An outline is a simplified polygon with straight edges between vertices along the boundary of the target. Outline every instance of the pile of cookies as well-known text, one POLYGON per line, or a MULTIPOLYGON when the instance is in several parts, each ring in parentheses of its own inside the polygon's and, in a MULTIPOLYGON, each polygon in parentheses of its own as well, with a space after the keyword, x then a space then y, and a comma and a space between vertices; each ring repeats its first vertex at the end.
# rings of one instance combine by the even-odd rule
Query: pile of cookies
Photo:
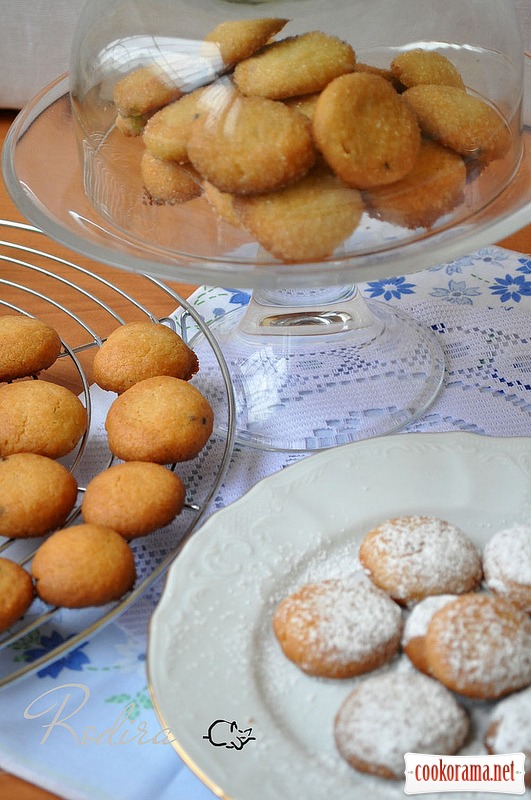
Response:
MULTIPOLYGON (((387 520, 365 534, 360 546, 358 568, 351 575, 305 583, 276 606, 271 624, 283 654, 308 675, 328 679, 346 679, 360 676, 337 712, 333 729, 338 753, 357 770, 389 779, 403 778, 405 752, 453 754, 463 746, 472 732, 466 704, 492 702, 490 725, 483 745, 491 753, 525 751, 531 760, 531 726, 518 724, 525 708, 528 715, 531 702, 531 528, 523 525, 503 529, 491 537, 481 554, 463 530, 445 520, 425 516, 405 516, 387 520), (510 740, 512 750, 503 749, 510 740)), ((531 780, 531 765, 528 760, 526 778, 531 780)))
POLYGON ((140 167, 143 186, 151 203, 182 203, 204 195, 220 219, 246 231, 276 258, 288 262, 313 261, 329 257, 356 230, 364 213, 410 229, 428 228, 462 201, 465 186, 487 163, 503 157, 510 149, 510 135, 506 123, 494 108, 467 90, 463 77, 445 56, 429 48, 400 52, 386 70, 358 62, 351 44, 317 30, 274 40, 290 20, 276 18, 224 21, 204 38, 205 55, 214 44, 225 69, 223 75, 184 94, 160 65, 146 65, 119 79, 114 90, 118 129, 126 135, 142 137, 144 147, 140 167))
POLYGON ((36 549, 29 571, 5 557, 0 560, 0 632, 7 629, 28 610, 35 596, 54 606, 74 608, 102 605, 120 598, 135 585, 136 575, 135 559, 129 541, 170 524, 181 511, 185 502, 185 487, 180 477, 167 465, 194 459, 206 444, 213 430, 213 409, 200 391, 189 382, 199 368, 197 357, 176 332, 164 325, 149 321, 127 323, 114 330, 98 349, 93 365, 95 382, 102 388, 117 394, 108 411, 105 424, 111 453, 121 461, 94 476, 86 486, 78 508, 79 487, 73 473, 57 459, 71 452, 87 432, 87 411, 76 395, 59 385, 36 377, 56 361, 63 346, 55 330, 40 320, 20 315, 0 316, 0 497, 0 536, 22 540, 51 534, 36 549), (71 525, 79 509, 84 523, 71 525))

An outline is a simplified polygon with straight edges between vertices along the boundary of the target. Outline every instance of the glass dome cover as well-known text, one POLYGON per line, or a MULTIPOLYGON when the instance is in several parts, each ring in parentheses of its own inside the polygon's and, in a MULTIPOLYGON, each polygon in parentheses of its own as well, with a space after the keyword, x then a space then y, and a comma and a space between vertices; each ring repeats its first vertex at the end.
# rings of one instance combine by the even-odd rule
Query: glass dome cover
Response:
MULTIPOLYGON (((186 279, 197 268, 208 281, 241 286, 297 286, 324 285, 418 269, 462 251, 479 236, 485 240, 501 210, 491 211, 517 174, 522 154, 523 51, 511 4, 485 0, 437 0, 362 1, 276 0, 243 3, 226 0, 93 0, 84 7, 72 49, 69 90, 76 138, 82 164, 84 191, 99 218, 123 251, 152 263, 163 263, 186 279), (434 92, 436 112, 448 117, 448 105, 464 94, 471 105, 465 114, 475 114, 479 103, 491 114, 485 126, 491 139, 495 128, 504 143, 485 156, 488 148, 467 139, 457 146, 420 119, 426 86, 419 91, 421 111, 412 104, 417 86, 402 84, 401 59, 412 51, 447 60, 462 78, 463 86, 438 86, 434 92), (385 149, 380 159, 390 176, 382 180, 338 171, 328 142, 336 140, 345 151, 361 147, 361 172, 375 161, 383 106, 373 100, 380 91, 393 110, 382 119, 400 145, 391 162, 385 149), (339 87, 342 81, 363 94, 356 108, 366 116, 355 124, 356 144, 352 145, 341 132, 345 95, 332 96, 331 83, 339 87), (402 117, 405 107, 418 125, 418 142, 411 144, 402 117), (177 138, 187 127, 185 151, 167 150, 169 134, 177 138), (450 154, 449 166, 433 160, 427 145, 450 154), (185 202, 173 182, 182 178, 192 184, 185 202), (300 78, 298 66, 297 45, 306 58, 306 75, 300 78), (200 95, 193 112, 177 117, 195 95, 200 95), (425 150, 427 168, 418 166, 425 150), (248 185, 237 184, 243 172, 248 185)), ((472 129, 483 126, 472 116, 472 129)))

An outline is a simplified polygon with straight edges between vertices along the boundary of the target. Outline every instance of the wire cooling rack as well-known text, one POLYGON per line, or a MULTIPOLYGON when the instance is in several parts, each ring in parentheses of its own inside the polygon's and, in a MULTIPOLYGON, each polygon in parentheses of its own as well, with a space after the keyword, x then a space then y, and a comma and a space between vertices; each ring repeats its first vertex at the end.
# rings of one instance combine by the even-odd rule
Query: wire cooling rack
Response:
MULTIPOLYGON (((168 325, 189 342, 191 332, 201 331, 211 347, 222 378, 211 382, 199 372, 193 381, 227 418, 217 421, 217 428, 224 431, 222 436, 215 434, 197 458, 189 462, 172 466, 183 480, 187 490, 185 508, 171 525, 132 542, 138 578, 134 588, 118 602, 103 607, 78 610, 51 608, 37 597, 25 616, 0 637, 0 686, 5 685, 65 655, 104 625, 113 620, 150 589, 163 574, 199 525, 226 474, 234 442, 234 396, 227 366, 217 343, 195 308, 167 285, 148 275, 127 275, 127 292, 118 285, 120 274, 112 283, 83 266, 46 251, 46 237, 36 227, 0 219, 0 314, 19 313, 40 318, 51 323, 60 335, 63 347, 57 363, 36 377, 60 383, 78 394, 86 407, 89 421, 87 432, 67 459, 60 459, 76 476, 79 485, 78 502, 64 525, 80 523, 80 506, 84 490, 91 477, 111 465, 114 459, 108 448, 104 428, 106 411, 115 396, 91 384, 91 366, 95 353, 112 330, 126 322, 145 318, 168 325), (157 316, 141 301, 149 283, 151 299, 156 296, 158 306, 168 309, 167 316, 157 316), (47 640, 47 648, 27 648, 39 633, 39 641, 47 640)), ((0 536, 0 556, 17 561, 27 568, 42 538, 8 539, 0 536)))

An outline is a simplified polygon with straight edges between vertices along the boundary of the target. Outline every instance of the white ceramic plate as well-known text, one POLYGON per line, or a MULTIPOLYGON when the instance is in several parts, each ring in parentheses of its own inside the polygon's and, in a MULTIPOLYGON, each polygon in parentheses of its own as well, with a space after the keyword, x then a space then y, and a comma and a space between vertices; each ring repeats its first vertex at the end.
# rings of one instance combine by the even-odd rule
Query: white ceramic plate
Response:
MULTIPOLYGON (((420 513, 443 517, 461 526, 480 548, 493 533, 509 524, 531 520, 531 439, 496 439, 464 433, 398 435, 368 440, 315 454, 262 481, 237 502, 212 516, 189 542, 169 572, 164 593, 151 622, 148 662, 152 697, 163 724, 173 731, 176 750, 217 795, 238 800, 369 800, 403 797, 403 782, 389 782, 361 775, 347 766, 336 753, 332 733, 334 716, 354 682, 316 679, 303 674, 281 654, 271 631, 271 615, 278 600, 309 578, 335 575, 356 565, 358 545, 365 532, 378 521, 397 514, 420 513), (252 737, 239 749, 221 744, 239 743, 223 724, 208 732, 216 720, 234 721, 241 730, 252 728, 252 737)), ((489 707, 473 711, 475 738, 466 752, 481 752, 479 741, 489 707)), ((391 668, 404 668, 405 657, 391 668)))

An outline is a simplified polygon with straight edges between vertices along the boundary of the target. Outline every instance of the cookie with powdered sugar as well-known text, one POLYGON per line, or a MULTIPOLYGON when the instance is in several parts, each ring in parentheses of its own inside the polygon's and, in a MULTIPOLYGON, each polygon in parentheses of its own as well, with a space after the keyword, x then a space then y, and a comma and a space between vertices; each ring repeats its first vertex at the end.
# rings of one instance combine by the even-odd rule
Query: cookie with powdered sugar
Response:
POLYGON ((346 678, 362 674, 376 668, 389 661, 398 651, 402 629, 402 611, 387 595, 372 584, 362 573, 349 578, 327 579, 306 584, 290 595, 284 598, 276 608, 273 619, 273 630, 285 655, 307 674, 331 678, 346 678))
POLYGON ((468 593, 447 604, 435 613, 428 627, 426 638, 426 652, 430 673, 451 690, 465 696, 486 700, 494 700, 531 684, 531 618, 522 610, 503 598, 484 593, 468 593))
POLYGON ((359 558, 362 565, 374 583, 387 592, 397 602, 405 606, 417 602, 427 596, 443 594, 460 594, 471 591, 479 585, 482 577, 481 557, 472 540, 457 526, 447 521, 428 516, 403 516, 386 520, 366 534, 360 546, 359 558))
POLYGON ((483 552, 483 566, 485 583, 489 590, 498 595, 505 597, 526 611, 531 612, 531 527, 523 525, 517 525, 498 531, 487 543, 483 552))
POLYGON ((402 649, 414 666, 423 673, 429 674, 429 667, 426 652, 426 637, 429 624, 434 614, 448 603, 456 599, 457 595, 444 594, 430 596, 422 600, 412 608, 411 612, 405 620, 401 644, 402 649))
POLYGON ((525 757, 525 784, 531 787, 531 686, 502 700, 496 705, 490 718, 490 723, 485 738, 485 747, 490 754, 499 754, 523 752, 525 757))
POLYGON ((469 730, 469 721, 466 713, 447 689, 436 681, 420 673, 388 671, 377 675, 369 676, 359 682, 343 702, 335 718, 334 731, 336 746, 342 757, 355 769, 387 779, 404 779, 404 754, 410 752, 452 755, 463 745, 469 730))

